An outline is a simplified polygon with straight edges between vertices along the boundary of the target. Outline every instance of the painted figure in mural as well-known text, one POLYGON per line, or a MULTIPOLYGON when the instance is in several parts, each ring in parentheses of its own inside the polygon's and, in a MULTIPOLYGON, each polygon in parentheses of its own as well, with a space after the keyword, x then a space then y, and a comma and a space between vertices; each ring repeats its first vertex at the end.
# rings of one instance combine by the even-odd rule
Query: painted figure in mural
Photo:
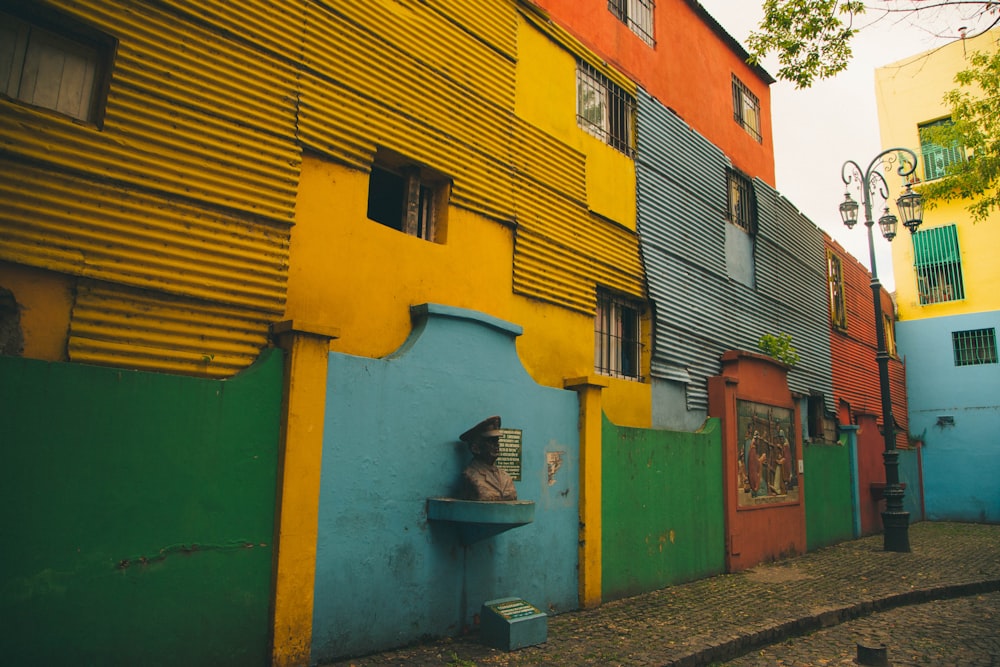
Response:
POLYGON ((762 468, 767 456, 767 452, 758 452, 758 445, 760 441, 759 432, 754 431, 750 446, 748 453, 748 475, 751 491, 754 496, 766 495, 766 476, 762 476, 762 468))
POLYGON ((462 498, 469 500, 492 501, 517 500, 517 496, 513 481, 509 474, 496 466, 496 461, 499 456, 499 439, 502 434, 500 430, 501 420, 499 416, 493 416, 484 420, 461 435, 460 440, 467 443, 474 458, 462 473, 462 498))

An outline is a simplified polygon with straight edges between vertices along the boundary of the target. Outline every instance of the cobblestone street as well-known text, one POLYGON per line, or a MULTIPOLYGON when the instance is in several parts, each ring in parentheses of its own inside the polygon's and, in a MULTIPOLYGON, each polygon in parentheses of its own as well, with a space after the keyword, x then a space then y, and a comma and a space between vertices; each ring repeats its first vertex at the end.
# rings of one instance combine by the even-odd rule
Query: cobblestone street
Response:
POLYGON ((882 645, 886 646, 889 663, 894 667, 994 667, 1000 664, 1000 592, 936 601, 902 607, 851 621, 801 637, 791 638, 767 648, 754 651, 738 659, 723 663, 718 667, 813 667, 839 665, 856 665, 857 644, 872 648, 882 645))
POLYGON ((846 542, 736 574, 725 574, 609 603, 598 608, 549 617, 546 643, 508 653, 483 646, 475 633, 328 664, 338 667, 374 667, 381 666, 524 667, 637 666, 641 667, 719 665, 730 659, 733 666, 782 665, 808 666, 853 664, 857 641, 887 644, 892 666, 907 665, 999 665, 997 646, 1000 633, 1000 525, 921 522, 910 527, 911 553, 885 552, 881 534, 846 542))

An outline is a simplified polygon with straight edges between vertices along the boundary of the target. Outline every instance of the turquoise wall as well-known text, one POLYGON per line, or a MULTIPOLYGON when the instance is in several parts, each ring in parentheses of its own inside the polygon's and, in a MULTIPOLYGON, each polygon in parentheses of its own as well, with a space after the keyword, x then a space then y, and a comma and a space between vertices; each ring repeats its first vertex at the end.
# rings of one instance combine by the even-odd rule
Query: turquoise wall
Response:
MULTIPOLYGON (((1000 330, 1000 310, 994 312, 906 321, 897 323, 897 345, 900 355, 906 355, 910 432, 923 438, 923 491, 927 519, 937 521, 1000 522, 1000 458, 997 453, 997 435, 1000 430, 1000 364, 954 366, 952 332, 991 328, 1000 330), (939 417, 952 417, 953 425, 939 424, 939 417)), ((901 476, 906 475, 908 497, 915 474, 915 462, 901 459, 901 476)))
POLYGON ((725 535, 722 490, 721 432, 718 419, 710 419, 698 433, 619 427, 605 418, 602 439, 603 480, 602 503, 602 583, 604 600, 615 599, 721 573, 725 568, 725 535))
POLYGON ((282 353, 268 350, 252 367, 229 380, 221 381, 0 356, 0 543, 0 662, 12 665, 267 665, 272 544, 282 379, 282 353))
POLYGON ((415 310, 415 328, 405 344, 392 356, 380 360, 331 353, 321 481, 314 606, 312 660, 319 661, 403 645, 424 637, 455 634, 472 625, 483 601, 501 597, 519 597, 550 613, 577 608, 578 489, 579 473, 578 398, 574 392, 537 386, 522 367, 514 345, 521 328, 474 311, 427 304, 415 310), (500 414, 504 428, 522 429, 523 479, 515 483, 519 499, 535 501, 534 522, 465 547, 454 524, 427 520, 427 498, 453 495, 461 471, 472 458, 457 436, 486 417, 500 414))
POLYGON ((855 537, 855 530, 852 465, 849 446, 845 444, 828 444, 806 443, 803 448, 807 549, 812 550, 855 537))

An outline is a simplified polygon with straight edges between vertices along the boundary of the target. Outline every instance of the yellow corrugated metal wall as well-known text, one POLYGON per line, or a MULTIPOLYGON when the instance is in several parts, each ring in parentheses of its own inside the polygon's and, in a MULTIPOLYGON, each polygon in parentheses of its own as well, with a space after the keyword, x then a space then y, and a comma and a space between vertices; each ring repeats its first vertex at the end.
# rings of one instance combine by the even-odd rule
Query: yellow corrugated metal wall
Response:
POLYGON ((111 0, 57 1, 44 3, 119 40, 102 129, 0 99, 0 132, 4 148, 0 163, 0 190, 5 204, 0 215, 0 258, 81 277, 69 333, 68 352, 71 360, 217 376, 228 375, 252 362, 266 342, 267 324, 282 315, 286 291, 288 250, 300 156, 295 139, 296 70, 291 59, 274 53, 297 50, 302 31, 286 32, 273 19, 301 26, 302 3, 212 4, 220 15, 208 15, 199 3, 147 4, 111 0), (234 36, 221 39, 219 26, 234 36))
POLYGON ((375 0, 366 3, 305 0, 250 0, 238 3, 171 0, 150 4, 110 0, 53 0, 45 3, 119 40, 102 129, 0 98, 0 188, 5 204, 0 220, 0 259, 77 276, 82 279, 70 329, 69 352, 71 360, 225 376, 251 363, 267 338, 267 324, 282 316, 287 284, 289 243, 302 149, 312 150, 367 171, 378 147, 391 149, 454 177, 451 203, 518 228, 514 265, 514 291, 585 312, 593 312, 595 282, 641 296, 642 282, 635 234, 589 213, 586 202, 584 155, 517 118, 514 112, 518 21, 529 20, 622 84, 634 88, 569 37, 510 0, 471 3, 460 0, 375 0))

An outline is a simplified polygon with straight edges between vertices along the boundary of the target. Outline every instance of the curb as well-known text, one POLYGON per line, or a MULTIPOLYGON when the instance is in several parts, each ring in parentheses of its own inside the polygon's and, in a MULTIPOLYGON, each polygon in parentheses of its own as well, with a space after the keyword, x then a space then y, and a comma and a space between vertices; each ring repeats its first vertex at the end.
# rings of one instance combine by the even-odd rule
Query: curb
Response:
POLYGON ((794 620, 779 623, 698 651, 687 656, 665 663, 662 667, 703 667, 712 663, 731 660, 742 656, 752 650, 769 646, 789 638, 801 636, 846 622, 903 606, 963 597, 985 593, 1000 592, 1000 579, 989 579, 981 581, 962 584, 948 584, 888 595, 876 599, 845 606, 828 609, 794 620))

